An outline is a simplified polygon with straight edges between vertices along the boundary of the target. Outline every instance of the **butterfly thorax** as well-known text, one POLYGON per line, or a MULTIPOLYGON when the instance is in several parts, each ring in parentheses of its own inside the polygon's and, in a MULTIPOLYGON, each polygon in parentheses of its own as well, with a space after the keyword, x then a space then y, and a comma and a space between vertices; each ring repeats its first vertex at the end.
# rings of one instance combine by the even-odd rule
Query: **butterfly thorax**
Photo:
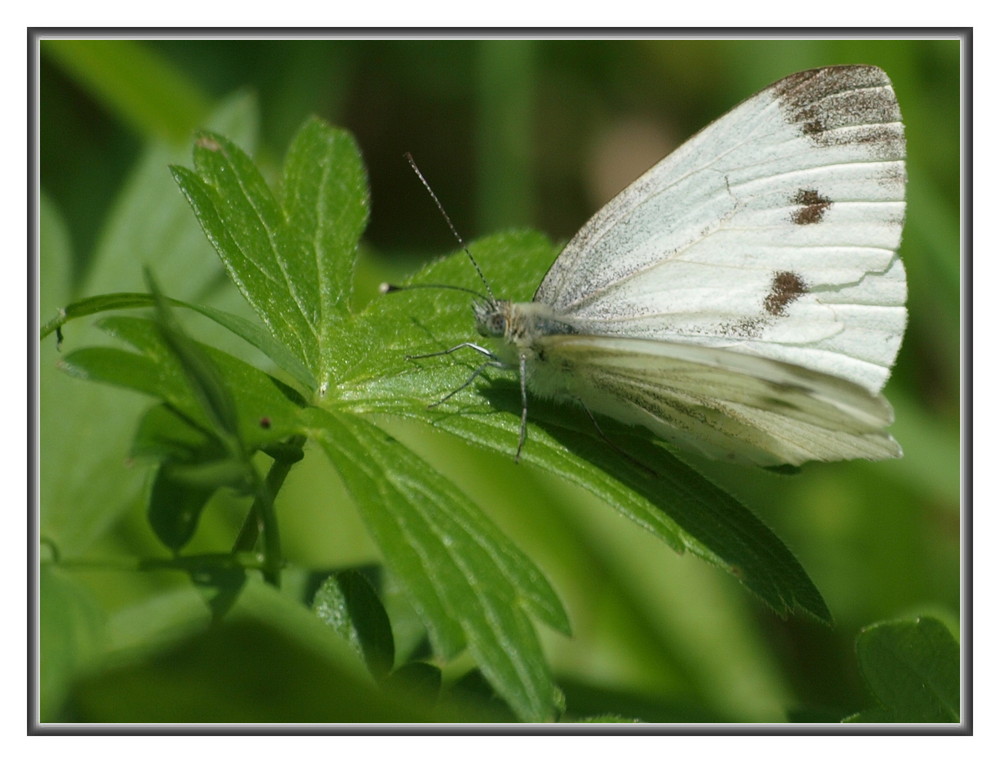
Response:
POLYGON ((578 332, 572 325, 558 317, 549 305, 539 302, 514 302, 506 300, 476 302, 474 308, 477 331, 483 336, 502 339, 505 344, 514 346, 522 351, 529 349, 538 337, 559 334, 573 334, 578 332))

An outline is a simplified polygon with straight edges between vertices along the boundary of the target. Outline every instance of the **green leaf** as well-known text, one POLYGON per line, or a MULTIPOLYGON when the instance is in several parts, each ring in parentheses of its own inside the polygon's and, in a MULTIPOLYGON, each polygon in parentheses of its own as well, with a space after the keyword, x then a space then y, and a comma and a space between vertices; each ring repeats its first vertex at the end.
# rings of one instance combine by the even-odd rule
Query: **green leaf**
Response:
MULTIPOLYGON (((306 239, 308 244, 306 262, 308 273, 304 276, 318 285, 321 309, 319 325, 321 329, 333 321, 347 317, 358 244, 368 220, 368 197, 367 176, 358 147, 349 133, 331 127, 317 117, 306 120, 293 140, 284 163, 283 204, 290 226, 306 239)), ((331 366, 337 358, 328 358, 324 361, 331 366)), ((336 349, 323 342, 328 351, 336 349)))
POLYGON ((131 456, 137 459, 146 459, 156 462, 172 459, 184 460, 205 448, 206 438, 204 430, 194 426, 165 405, 157 405, 148 409, 141 419, 132 443, 131 456))
POLYGON ((147 504, 147 512, 150 524, 158 539, 171 550, 177 551, 187 544, 194 534, 202 511, 217 488, 192 485, 186 480, 174 478, 170 464, 162 464, 155 471, 147 504))
POLYGON ((257 519, 237 541, 241 550, 250 550, 256 541, 258 523, 264 534, 264 577, 277 586, 281 561, 279 531, 272 500, 293 461, 275 465, 266 482, 260 479, 250 460, 252 452, 293 436, 300 441, 298 395, 258 370, 223 353, 199 345, 182 332, 161 299, 158 305, 159 323, 134 318, 112 317, 101 323, 144 352, 142 356, 106 348, 88 348, 66 357, 65 366, 71 373, 122 385, 159 397, 222 445, 222 458, 187 464, 171 464, 165 480, 157 482, 161 490, 151 493, 150 499, 163 503, 183 499, 180 505, 181 530, 166 522, 168 545, 187 541, 186 533, 196 521, 202 497, 197 488, 229 484, 255 494, 252 510, 257 519), (187 482, 186 490, 177 490, 176 482, 187 482))
MULTIPOLYGON (((587 415, 578 408, 529 397, 529 435, 521 461, 545 469, 587 489, 676 550, 689 551, 732 574, 783 617, 801 611, 829 624, 833 619, 822 597, 800 564, 779 538, 742 504, 638 430, 602 418, 603 438, 587 415)), ((407 362, 406 356, 438 351, 469 341, 472 324, 468 298, 451 291, 418 290, 388 295, 375 301, 359 318, 368 328, 355 334, 382 338, 385 350, 365 362, 373 370, 341 384, 340 393, 357 412, 379 412, 419 420, 512 459, 519 436, 521 401, 516 374, 500 370, 437 407, 428 407, 464 383, 482 359, 474 352, 407 362)), ((504 294, 520 300, 530 293, 557 250, 540 235, 506 233, 472 243, 472 251, 488 276, 509 285, 504 294)), ((412 283, 446 283, 476 289, 476 276, 463 253, 458 253, 424 269, 412 279, 412 283)))
POLYGON ((288 346, 300 361, 315 372, 318 364, 317 338, 310 330, 316 318, 317 294, 311 293, 312 300, 299 298, 293 289, 310 290, 308 286, 293 287, 283 269, 279 249, 289 248, 288 242, 278 240, 281 215, 274 200, 259 174, 246 157, 229 143, 219 144, 224 139, 203 137, 200 149, 196 149, 196 162, 201 173, 211 175, 218 188, 204 181, 194 172, 182 167, 173 167, 174 177, 192 206, 200 224, 222 259, 232 279, 273 335, 288 346), (210 163, 197 158, 202 153, 219 154, 219 161, 210 163), (219 146, 210 151, 204 145, 219 146))
MULTIPOLYGON (((231 276, 273 335, 317 381, 319 408, 312 408, 273 379, 225 354, 195 345, 218 369, 236 405, 235 425, 219 428, 223 417, 186 383, 198 363, 176 362, 177 349, 140 319, 109 317, 100 324, 138 349, 141 354, 96 349, 72 354, 65 361, 74 371, 158 396, 195 423, 217 433, 230 428, 251 447, 272 447, 294 433, 316 439, 339 472, 393 573, 407 591, 439 654, 450 658, 467 646, 491 683, 520 719, 543 720, 553 717, 555 691, 529 616, 567 633, 570 627, 560 602, 538 570, 443 476, 368 420, 384 413, 420 421, 512 458, 520 427, 521 400, 515 376, 492 372, 439 407, 427 407, 464 383, 482 359, 473 354, 409 361, 406 356, 450 348, 470 339, 472 324, 468 297, 444 290, 423 290, 380 298, 359 315, 349 312, 350 271, 367 207, 364 174, 353 140, 313 119, 300 130, 285 163, 283 197, 279 204, 248 157, 222 136, 203 132, 195 149, 195 171, 175 167, 174 175, 231 276), (269 409, 275 412, 284 428, 261 429, 269 409)), ((590 490, 678 551, 689 550, 734 575, 782 616, 800 610, 827 622, 831 617, 822 598, 788 548, 746 508, 659 445, 629 427, 602 421, 604 438, 580 409, 532 399, 529 403, 529 440, 523 459, 590 490)), ((557 249, 540 234, 511 233, 473 242, 472 249, 499 295, 527 300, 557 249)), ((414 281, 484 289, 463 253, 425 267, 414 281)))
POLYGON ((281 207, 248 156, 220 134, 200 133, 194 152, 195 171, 174 166, 174 176, 235 283, 268 328, 309 368, 323 390, 332 365, 340 360, 326 333, 331 322, 346 313, 352 265, 358 237, 367 219, 367 185, 357 148, 351 136, 311 119, 299 133, 289 151, 285 169, 285 206, 281 207))
MULTIPOLYGON (((127 468, 125 457, 136 422, 147 402, 102 385, 82 385, 57 369, 62 359, 51 341, 39 347, 40 384, 39 469, 42 532, 56 539, 68 555, 86 553, 94 542, 133 508, 146 480, 140 470, 127 468)), ((44 302, 46 317, 57 307, 84 296, 112 292, 134 292, 143 289, 141 262, 155 263, 161 284, 172 296, 215 303, 227 293, 236 301, 240 298, 225 281, 223 271, 185 201, 170 178, 167 167, 190 152, 157 141, 144 147, 102 226, 102 233, 97 248, 85 261, 85 271, 74 273, 70 262, 57 256, 58 238, 42 230, 39 279, 46 295, 45 286, 65 281, 70 290, 61 293, 56 302, 44 302)), ((222 102, 207 123, 252 147, 258 119, 255 100, 243 95, 222 102)), ((101 336, 83 321, 65 333, 63 352, 92 343, 101 336)))
MULTIPOLYGON (((259 325, 237 315, 211 307, 168 298, 169 305, 193 310, 213 320, 261 351, 307 389, 315 388, 315 381, 300 360, 290 353, 284 345, 278 342, 259 325)), ((42 339, 63 326, 71 320, 107 311, 151 307, 155 304, 153 295, 142 293, 111 293, 77 300, 60 309, 57 315, 42 327, 40 334, 42 339)))
POLYGON ((175 379, 156 377, 161 370, 153 360, 130 352, 114 348, 102 347, 89 347, 69 353, 58 365, 70 375, 78 378, 112 384, 171 401, 187 397, 178 375, 175 379))
POLYGON ((522 720, 542 721, 552 717, 552 681, 528 613, 565 632, 569 626, 558 599, 536 568, 452 485, 411 452, 377 428, 356 417, 310 410, 313 432, 339 472, 392 571, 407 589, 429 630, 438 653, 451 657, 466 645, 490 681, 522 720))
POLYGON ((159 540, 172 550, 177 551, 189 542, 195 531, 204 506, 218 488, 244 476, 244 466, 238 462, 228 461, 236 468, 207 481, 195 481, 181 471, 180 466, 219 462, 225 452, 221 444, 178 416, 164 405, 151 408, 142 420, 132 448, 135 457, 151 457, 160 462, 154 472, 147 501, 147 514, 150 525, 159 540))
MULTIPOLYGON (((106 331, 136 347, 142 354, 104 347, 85 348, 68 354, 61 363, 67 372, 80 377, 125 387, 165 401, 192 420, 210 426, 201 406, 188 386, 185 373, 165 345, 154 323, 146 319, 122 316, 104 318, 100 324, 106 331)), ((300 412, 303 402, 294 391, 250 365, 218 350, 198 345, 216 366, 234 396, 239 435, 247 448, 252 449, 276 443, 301 432, 300 412)))
POLYGON ((295 355, 291 353, 285 345, 276 341, 258 324, 236 315, 207 306, 183 303, 178 306, 187 307, 200 313, 213 320, 261 351, 280 368, 285 371, 306 390, 313 390, 317 384, 309 371, 295 355))
POLYGON ((314 612, 325 622, 332 627, 357 650, 375 679, 381 681, 389 675, 395 660, 395 650, 392 632, 388 616, 377 594, 365 576, 354 570, 347 570, 330 576, 322 583, 315 596, 312 606, 314 612))
POLYGON ((869 689, 879 706, 850 717, 847 722, 892 723, 957 723, 961 721, 960 669, 960 652, 958 643, 944 625, 934 618, 923 617, 915 620, 880 623, 863 629, 858 637, 856 647, 861 672, 869 689))
POLYGON ((147 278, 156 306, 156 324, 161 338, 179 364, 186 378, 189 388, 206 418, 211 422, 216 438, 226 446, 230 455, 242 455, 243 451, 240 437, 236 405, 225 378, 205 351, 184 332, 159 290, 151 273, 147 271, 147 278))

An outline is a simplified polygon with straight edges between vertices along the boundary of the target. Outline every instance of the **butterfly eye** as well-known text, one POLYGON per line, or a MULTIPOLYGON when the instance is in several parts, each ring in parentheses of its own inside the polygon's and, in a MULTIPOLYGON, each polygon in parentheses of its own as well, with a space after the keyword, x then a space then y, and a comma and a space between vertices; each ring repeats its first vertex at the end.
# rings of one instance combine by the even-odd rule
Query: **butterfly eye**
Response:
POLYGON ((498 304, 486 301, 475 303, 474 308, 476 327, 479 334, 486 337, 501 337, 505 335, 507 326, 507 318, 504 312, 498 304))
POLYGON ((479 316, 477 323, 477 328, 480 335, 498 337, 505 335, 506 325, 506 319, 499 311, 494 311, 479 316))

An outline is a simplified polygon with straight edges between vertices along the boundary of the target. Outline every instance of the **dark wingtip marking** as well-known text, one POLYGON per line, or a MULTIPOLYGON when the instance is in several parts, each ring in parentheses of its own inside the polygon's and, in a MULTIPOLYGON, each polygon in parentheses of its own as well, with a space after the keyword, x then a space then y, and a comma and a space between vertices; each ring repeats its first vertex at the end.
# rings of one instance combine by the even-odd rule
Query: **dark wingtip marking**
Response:
POLYGON ((905 143, 899 108, 890 80, 882 70, 872 66, 835 66, 796 73, 772 85, 770 90, 781 104, 787 121, 798 126, 801 133, 820 146, 850 145, 863 147, 873 158, 884 161, 902 158, 905 154, 905 143))
POLYGON ((796 273, 789 271, 782 271, 774 274, 769 294, 765 297, 763 305, 767 313, 773 316, 786 315, 787 307, 800 296, 808 292, 808 288, 804 280, 796 273))
POLYGON ((819 223, 823 218, 826 212, 833 204, 833 200, 819 194, 815 189, 800 189, 791 200, 798 208, 791 214, 791 221, 797 225, 805 225, 819 223))

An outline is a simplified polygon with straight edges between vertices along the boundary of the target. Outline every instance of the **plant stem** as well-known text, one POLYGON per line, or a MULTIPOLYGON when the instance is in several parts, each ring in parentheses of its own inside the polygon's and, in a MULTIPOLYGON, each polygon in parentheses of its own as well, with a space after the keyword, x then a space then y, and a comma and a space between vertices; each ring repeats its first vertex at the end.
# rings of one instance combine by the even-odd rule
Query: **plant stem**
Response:
MULTIPOLYGON (((264 563, 263 568, 265 580, 276 587, 279 585, 281 560, 280 534, 274 507, 274 499, 280 489, 292 466, 300 458, 293 456, 288 458, 276 458, 263 482, 258 487, 257 494, 233 547, 233 554, 252 551, 258 539, 262 535, 264 539, 264 563)), ((287 441, 288 450, 294 453, 299 453, 306 440, 305 436, 297 435, 287 441)))

